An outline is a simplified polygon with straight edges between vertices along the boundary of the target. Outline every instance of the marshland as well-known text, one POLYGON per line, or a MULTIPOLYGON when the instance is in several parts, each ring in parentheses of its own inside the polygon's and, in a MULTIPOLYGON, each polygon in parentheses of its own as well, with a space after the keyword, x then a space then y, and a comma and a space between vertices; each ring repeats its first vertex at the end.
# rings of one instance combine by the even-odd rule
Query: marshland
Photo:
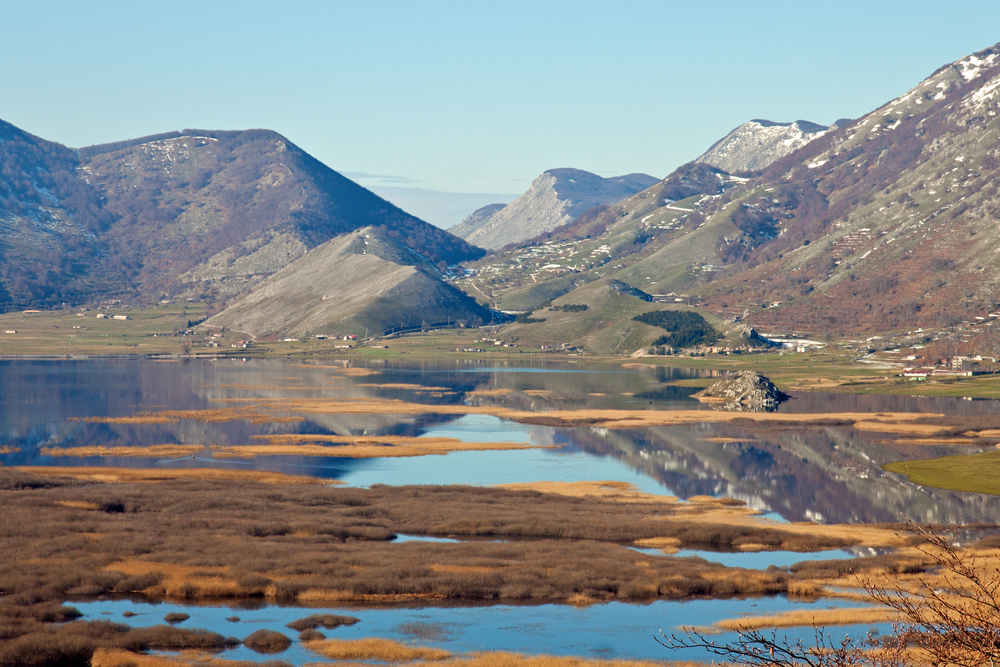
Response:
POLYGON ((433 661, 437 664, 562 664, 556 654, 597 660, 708 660, 707 654, 668 652, 651 637, 692 623, 726 638, 739 627, 776 627, 808 639, 812 624, 843 625, 852 633, 890 629, 893 616, 864 596, 862 578, 887 576, 902 584, 930 575, 932 564, 902 523, 908 518, 944 529, 961 525, 955 539, 984 559, 995 558, 996 503, 986 478, 959 486, 927 470, 943 460, 952 477, 971 465, 985 470, 1000 439, 1000 411, 993 401, 798 392, 775 413, 722 412, 689 397, 720 374, 715 370, 615 363, 387 362, 315 363, 272 360, 164 361, 106 360, 0 362, 0 497, 5 558, 0 567, 0 664, 13 664, 43 643, 60 656, 92 656, 93 665, 208 664, 212 661, 433 661), (360 618, 356 624, 296 629, 285 625, 313 614, 360 618), (908 465, 924 476, 916 484, 891 471, 908 465), (175 625, 163 625, 167 614, 189 615, 175 625))

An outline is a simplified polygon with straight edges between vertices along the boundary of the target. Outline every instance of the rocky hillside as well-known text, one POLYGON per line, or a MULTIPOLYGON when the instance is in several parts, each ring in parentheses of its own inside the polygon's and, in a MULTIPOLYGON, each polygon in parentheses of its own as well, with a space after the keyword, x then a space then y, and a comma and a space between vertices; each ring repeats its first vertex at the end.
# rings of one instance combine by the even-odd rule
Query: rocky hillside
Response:
POLYGON ((731 253, 728 274, 704 292, 717 307, 751 306, 750 321, 759 325, 807 330, 873 331, 953 324, 993 310, 1000 287, 1000 233, 995 222, 1000 212, 1000 47, 993 47, 943 67, 906 94, 775 163, 712 216, 721 219, 730 210, 774 228, 773 238, 747 252, 731 253))
POLYGON ((509 244, 520 242, 570 222, 586 210, 599 205, 613 203, 649 187, 657 182, 655 178, 642 174, 634 174, 606 179, 586 171, 565 168, 546 171, 533 181, 529 189, 516 200, 489 216, 472 216, 449 231, 475 245, 490 249, 497 249, 509 244))
POLYGON ((266 280, 250 293, 207 321, 205 326, 224 327, 255 337, 302 337, 324 334, 380 335, 392 331, 418 329, 425 325, 441 325, 463 321, 472 324, 490 320, 490 313, 460 291, 442 281, 436 267, 420 255, 395 240, 378 228, 368 227, 339 237, 310 250, 266 280))
POLYGON ((701 209, 746 182, 705 164, 689 163, 655 185, 612 205, 592 208, 572 222, 540 235, 517 247, 505 249, 471 265, 472 274, 460 283, 469 293, 486 295, 495 307, 518 311, 532 308, 591 281, 606 277, 614 277, 653 293, 686 287, 695 277, 721 263, 717 242, 725 235, 735 238, 741 233, 731 225, 701 228, 705 219, 701 209))
MULTIPOLYGON (((779 123, 766 120, 755 119, 741 125, 714 144, 695 161, 710 165, 731 173, 759 171, 769 166, 779 159, 791 153, 826 133, 830 128, 803 120, 787 123, 779 123)), ((842 125, 849 121, 837 121, 842 125)))
POLYGON ((459 224, 449 228, 449 232, 462 238, 470 234, 481 226, 495 214, 507 206, 507 204, 501 203, 494 203, 482 207, 476 210, 465 218, 459 224))
POLYGON ((235 132, 188 130, 74 150, 32 136, 6 123, 0 128, 0 311, 86 302, 114 296, 145 304, 166 297, 224 297, 238 294, 309 250, 337 236, 368 226, 379 226, 388 235, 441 266, 480 257, 483 251, 406 213, 322 164, 277 133, 265 130, 235 132))
POLYGON ((587 212, 572 224, 474 264, 475 274, 466 279, 471 293, 481 293, 503 309, 526 310, 590 281, 613 277, 654 295, 698 305, 728 320, 739 319, 764 331, 789 329, 814 333, 872 333, 985 320, 1000 305, 1000 230, 996 225, 1000 210, 1000 44, 941 68, 906 94, 859 119, 830 130, 757 173, 736 177, 702 163, 684 166, 664 182, 606 208, 587 212))

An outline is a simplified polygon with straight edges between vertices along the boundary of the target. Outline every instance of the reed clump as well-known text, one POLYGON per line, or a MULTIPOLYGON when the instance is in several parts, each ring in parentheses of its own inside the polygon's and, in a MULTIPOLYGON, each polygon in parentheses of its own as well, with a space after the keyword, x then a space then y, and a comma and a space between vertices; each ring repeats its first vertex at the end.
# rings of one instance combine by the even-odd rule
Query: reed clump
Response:
POLYGON ((265 654, 273 654, 282 652, 288 649, 291 645, 291 641, 287 636, 282 633, 265 629, 260 629, 247 636, 243 641, 243 645, 258 653, 265 654))
POLYGON ((291 622, 285 626, 298 631, 314 630, 321 627, 325 629, 330 630, 343 626, 351 626, 357 624, 361 620, 355 617, 331 614, 314 614, 291 622))
POLYGON ((338 660, 375 660, 394 663, 418 661, 440 661, 452 657, 451 653, 442 649, 427 647, 412 646, 391 640, 378 638, 366 638, 355 640, 335 640, 331 639, 310 641, 303 644, 306 648, 327 658, 338 660))

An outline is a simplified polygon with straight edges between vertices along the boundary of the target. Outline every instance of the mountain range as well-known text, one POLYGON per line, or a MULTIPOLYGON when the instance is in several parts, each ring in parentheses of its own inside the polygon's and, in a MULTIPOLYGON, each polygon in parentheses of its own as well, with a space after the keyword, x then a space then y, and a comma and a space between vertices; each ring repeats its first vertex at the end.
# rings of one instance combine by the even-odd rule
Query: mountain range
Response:
POLYGON ((526 340, 565 336, 616 352, 639 328, 628 325, 610 337, 599 332, 612 324, 597 311, 605 307, 632 312, 618 296, 634 290, 661 301, 693 304, 717 322, 737 320, 764 328, 858 333, 950 325, 1000 308, 1000 231, 994 222, 1000 215, 1000 44, 941 67, 911 90, 858 119, 824 125, 748 121, 662 180, 639 174, 607 179, 575 168, 547 170, 515 201, 479 209, 449 233, 408 214, 327 167, 275 132, 186 130, 73 150, 0 122, 0 311, 52 307, 118 298, 139 305, 173 298, 202 298, 226 308, 213 323, 260 336, 377 332, 448 322, 495 319, 497 310, 528 312, 544 309, 549 324, 522 322, 509 326, 526 340), (448 283, 455 264, 463 264, 462 279, 448 283), (560 301, 575 293, 587 303, 560 301), (580 307, 551 311, 551 305, 580 307))
MULTIPOLYGON (((771 163, 735 176, 701 161, 683 166, 660 183, 605 208, 591 210, 569 224, 472 264, 476 273, 468 278, 470 293, 485 293, 492 306, 511 310, 531 310, 590 281, 611 277, 662 297, 679 293, 708 312, 772 329, 856 333, 951 325, 985 315, 998 307, 1000 234, 995 222, 1000 213, 997 185, 1000 147, 1000 45, 942 67, 905 94, 852 122, 838 123, 771 163)), ((717 153, 725 140, 705 154, 717 153)))
POLYGON ((5 123, 0 128, 0 176, 5 192, 0 202, 0 310, 46 307, 116 298, 139 304, 174 298, 201 298, 217 301, 233 298, 332 239, 365 228, 374 228, 438 268, 483 256, 484 251, 408 214, 332 170, 275 132, 264 130, 232 131, 186 130, 75 150, 37 138, 5 123))

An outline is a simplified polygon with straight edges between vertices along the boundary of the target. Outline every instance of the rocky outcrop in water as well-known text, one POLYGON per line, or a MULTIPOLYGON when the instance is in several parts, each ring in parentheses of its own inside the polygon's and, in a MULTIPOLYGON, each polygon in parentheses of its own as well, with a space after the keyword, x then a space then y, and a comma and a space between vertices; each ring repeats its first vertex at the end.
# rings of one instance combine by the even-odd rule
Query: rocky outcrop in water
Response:
POLYGON ((779 389, 767 378, 754 371, 745 370, 736 373, 715 383, 709 387, 693 395, 699 400, 705 402, 720 403, 723 409, 739 411, 769 411, 777 409, 779 405, 790 397, 779 389))

